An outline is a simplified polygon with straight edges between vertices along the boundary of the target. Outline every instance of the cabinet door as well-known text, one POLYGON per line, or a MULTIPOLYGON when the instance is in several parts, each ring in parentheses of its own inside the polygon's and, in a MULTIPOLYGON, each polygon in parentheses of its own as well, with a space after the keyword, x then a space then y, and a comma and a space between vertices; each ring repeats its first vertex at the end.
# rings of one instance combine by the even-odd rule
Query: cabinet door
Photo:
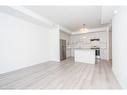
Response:
POLYGON ((100 55, 101 59, 105 59, 106 61, 107 57, 107 54, 106 49, 100 49, 100 55))

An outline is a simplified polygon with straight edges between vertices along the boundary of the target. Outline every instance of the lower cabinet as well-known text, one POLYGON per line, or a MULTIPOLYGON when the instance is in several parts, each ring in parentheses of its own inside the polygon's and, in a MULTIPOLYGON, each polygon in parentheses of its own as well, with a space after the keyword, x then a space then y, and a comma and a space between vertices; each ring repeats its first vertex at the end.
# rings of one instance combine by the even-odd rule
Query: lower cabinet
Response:
POLYGON ((100 58, 106 60, 107 58, 107 52, 106 48, 101 48, 100 51, 100 58))

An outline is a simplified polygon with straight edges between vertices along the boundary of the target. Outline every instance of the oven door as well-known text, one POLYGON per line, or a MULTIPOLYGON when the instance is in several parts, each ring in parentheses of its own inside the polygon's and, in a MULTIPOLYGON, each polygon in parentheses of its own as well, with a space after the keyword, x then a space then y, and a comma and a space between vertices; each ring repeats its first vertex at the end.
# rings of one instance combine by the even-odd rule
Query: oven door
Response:
POLYGON ((96 49, 95 52, 95 54, 96 58, 100 58, 100 49, 96 49))

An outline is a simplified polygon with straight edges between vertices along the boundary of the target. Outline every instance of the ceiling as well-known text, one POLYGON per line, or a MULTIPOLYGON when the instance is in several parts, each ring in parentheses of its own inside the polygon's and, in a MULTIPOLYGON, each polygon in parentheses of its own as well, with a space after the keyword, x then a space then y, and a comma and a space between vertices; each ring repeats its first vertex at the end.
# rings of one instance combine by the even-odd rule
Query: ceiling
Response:
POLYGON ((40 15, 58 24, 59 24, 64 27, 68 29, 73 32, 74 31, 75 31, 79 30, 82 26, 82 24, 86 24, 86 27, 89 28, 93 28, 102 26, 101 21, 101 11, 102 7, 100 6, 25 6, 25 8, 27 8, 40 15))
POLYGON ((89 29, 96 29, 97 27, 101 27, 106 25, 110 23, 111 23, 112 18, 113 14, 113 10, 114 11, 116 7, 110 6, 76 6, 27 6, 22 7, 17 6, 13 7, 2 6, 4 7, 0 7, 1 12, 7 13, 19 18, 23 19, 32 23, 35 23, 42 26, 43 25, 50 26, 59 24, 61 26, 60 28, 66 32, 79 32, 79 31, 82 27, 83 24, 86 24, 86 27, 89 29))

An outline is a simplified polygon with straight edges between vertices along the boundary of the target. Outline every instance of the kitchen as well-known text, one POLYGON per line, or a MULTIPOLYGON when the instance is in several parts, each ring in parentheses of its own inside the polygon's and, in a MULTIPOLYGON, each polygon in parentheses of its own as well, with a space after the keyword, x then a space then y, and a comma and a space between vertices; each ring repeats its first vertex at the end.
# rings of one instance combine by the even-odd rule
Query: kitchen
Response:
MULTIPOLYGON (((111 30, 109 26, 105 26, 107 27, 101 27, 92 29, 88 29, 88 32, 84 33, 85 32, 74 32, 71 34, 65 33, 64 31, 60 31, 60 39, 65 41, 66 45, 65 43, 63 51, 64 56, 63 60, 65 59, 72 58, 76 61, 74 62, 79 62, 93 64, 97 63, 100 60, 111 60, 111 54, 110 56, 111 46, 110 42, 111 38, 111 35, 110 37, 111 33, 110 30, 111 30)), ((60 52, 61 50, 62 51, 62 47, 61 48, 60 52)), ((62 53, 61 51, 61 55, 62 55, 62 53)))

